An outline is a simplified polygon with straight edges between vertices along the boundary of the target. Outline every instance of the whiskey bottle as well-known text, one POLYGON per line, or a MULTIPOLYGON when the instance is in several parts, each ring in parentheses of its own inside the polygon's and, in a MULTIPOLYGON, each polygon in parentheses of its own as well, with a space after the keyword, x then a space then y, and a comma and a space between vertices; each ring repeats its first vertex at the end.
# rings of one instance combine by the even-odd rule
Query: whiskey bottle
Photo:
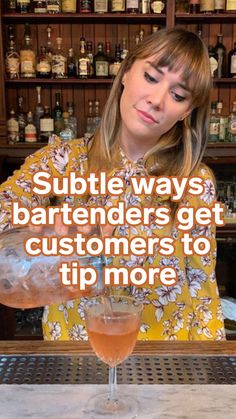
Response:
POLYGON ((229 52, 228 57, 228 73, 229 77, 236 78, 236 41, 234 44, 234 48, 229 52))
POLYGON ((125 12, 125 0, 111 0, 111 12, 116 13, 118 13, 125 12))
POLYGON ((150 5, 152 13, 158 14, 165 13, 165 3, 167 2, 163 1, 160 1, 155 0, 151 1, 150 5))
POLYGON ((61 48, 62 40, 61 36, 56 38, 57 47, 55 51, 53 52, 52 57, 52 77, 55 78, 66 78, 67 76, 67 58, 65 54, 61 48))
POLYGON ((72 78, 76 77, 76 61, 74 56, 74 52, 73 48, 70 48, 67 62, 67 74, 69 78, 72 78))
POLYGON ((95 99, 95 107, 94 124, 94 128, 95 130, 99 127, 101 119, 100 114, 100 101, 99 99, 95 99))
POLYGON ((13 39, 11 39, 9 43, 9 45, 8 49, 6 53, 5 64, 5 69, 7 78, 12 79, 14 79, 19 78, 20 70, 20 57, 15 48, 15 43, 13 39))
POLYGON ((37 137, 39 140, 40 130, 40 119, 43 114, 44 114, 44 110, 43 106, 41 102, 41 86, 36 86, 37 98, 37 103, 35 109, 35 115, 34 120, 37 132, 37 137))
POLYGON ((51 37, 52 29, 50 25, 48 25, 46 30, 47 32, 47 40, 46 53, 51 64, 52 58, 53 50, 51 42, 51 37))
POLYGON ((211 105, 210 125, 209 130, 209 142, 218 142, 219 140, 219 119, 216 114, 216 102, 212 102, 211 105))
POLYGON ((215 3, 215 13, 223 13, 225 10, 225 0, 215 0, 214 5, 215 3))
POLYGON ((107 13, 108 11, 108 0, 94 0, 94 12, 97 13, 107 13))
POLYGON ((220 142, 224 142, 226 140, 226 136, 228 123, 228 118, 222 114, 223 104, 220 100, 218 103, 217 101, 217 116, 219 120, 219 140, 220 142))
POLYGON ((93 110, 93 102, 92 100, 88 100, 88 112, 86 120, 86 136, 88 136, 88 137, 93 135, 95 131, 94 119, 93 110))
POLYGON ((200 0, 189 0, 189 7, 188 12, 191 14, 196 14, 200 12, 200 0))
POLYGON ((73 133, 73 139, 77 138, 78 124, 77 119, 74 115, 74 106, 73 102, 67 102, 67 110, 69 115, 68 120, 69 127, 70 127, 73 133))
POLYGON ((38 142, 37 141, 37 132, 36 127, 33 121, 33 115, 31 111, 29 111, 27 115, 27 122, 25 128, 25 142, 32 143, 38 142))
POLYGON ((52 113, 52 116, 54 120, 54 130, 55 134, 59 135, 60 133, 64 128, 63 114, 63 110, 61 106, 61 97, 59 92, 55 93, 55 106, 52 113))
POLYGON ((129 50, 128 52, 127 44, 127 40, 124 36, 122 39, 122 48, 120 53, 120 57, 122 61, 125 59, 128 54, 129 50))
POLYGON ((109 67, 109 75, 113 77, 115 77, 117 74, 119 70, 122 63, 120 49, 120 45, 116 45, 115 48, 115 58, 110 62, 109 67))
POLYGON ((80 40, 80 50, 78 55, 76 64, 77 70, 77 76, 82 79, 85 79, 89 77, 90 75, 90 59, 86 51, 86 45, 85 38, 81 37, 80 40))
POLYGON ((25 138, 25 133, 26 119, 26 115, 24 111, 23 110, 23 104, 24 100, 23 96, 18 96, 17 99, 17 118, 19 126, 19 142, 24 142, 25 138))
POLYGON ((91 77, 91 79, 94 75, 94 70, 93 59, 94 55, 93 57, 93 51, 92 53, 93 49, 92 43, 91 41, 87 41, 86 45, 87 51, 87 56, 89 59, 89 77, 91 77))
POLYGON ((7 3, 7 9, 8 13, 15 13, 16 11, 16 0, 8 0, 7 3))
POLYGON ((226 12, 229 13, 236 13, 236 0, 226 0, 226 12))
POLYGON ((25 26, 24 39, 22 47, 20 51, 20 76, 24 78, 31 78, 36 76, 36 60, 35 53, 33 50, 31 42, 31 34, 30 27, 28 23, 26 23, 25 26))
POLYGON ((213 46, 211 45, 209 45, 208 48, 209 59, 211 72, 211 76, 214 77, 217 72, 218 66, 218 58, 213 46))
POLYGON ((107 78, 109 74, 109 66, 108 57, 104 54, 103 49, 103 43, 98 43, 98 51, 96 55, 94 57, 94 63, 95 77, 98 78, 107 78))
POLYGON ((79 0, 79 9, 80 13, 92 13, 92 0, 79 0))
POLYGON ((223 36, 222 34, 218 34, 217 37, 217 42, 214 48, 214 50, 217 56, 218 65, 217 69, 214 74, 214 77, 221 78, 226 76, 226 49, 224 45, 223 44, 223 36))
POLYGON ((150 1, 148 0, 141 0, 141 7, 140 5, 141 13, 144 14, 149 14, 150 12, 150 1))
POLYGON ((126 0, 126 12, 129 13, 135 13, 133 14, 139 13, 139 0, 126 0))
POLYGON ((40 121, 40 142, 44 143, 48 143, 50 138, 52 135, 54 131, 54 121, 50 114, 50 110, 49 106, 45 106, 44 109, 44 114, 41 116, 40 121))
POLYGON ((36 71, 37 77, 42 78, 51 78, 51 63, 49 60, 49 58, 46 52, 46 47, 41 47, 40 53, 37 60, 36 71))
POLYGON ((46 0, 33 0, 33 12, 36 13, 47 13, 47 9, 46 0))
POLYGON ((73 138, 73 132, 69 124, 69 113, 67 112, 63 112, 63 116, 62 114, 63 120, 63 126, 64 128, 60 131, 59 136, 62 142, 64 142, 71 141, 73 138))
POLYGON ((214 12, 214 0, 200 0, 200 11, 201 13, 210 14, 214 12))
POLYGON ((61 11, 61 0, 46 0, 47 10, 48 13, 53 14, 60 13, 61 11))
POLYGON ((19 142, 19 125, 17 117, 16 117, 14 109, 11 109, 9 118, 7 121, 7 135, 8 143, 11 144, 15 144, 19 142))
POLYGON ((236 102, 233 102, 232 109, 232 111, 229 116, 228 127, 227 140, 230 142, 236 142, 236 102))
POLYGON ((30 0, 16 0, 16 12, 19 13, 29 13, 30 11, 30 0))
POLYGON ((65 13, 76 13, 76 0, 62 0, 62 12, 65 13))

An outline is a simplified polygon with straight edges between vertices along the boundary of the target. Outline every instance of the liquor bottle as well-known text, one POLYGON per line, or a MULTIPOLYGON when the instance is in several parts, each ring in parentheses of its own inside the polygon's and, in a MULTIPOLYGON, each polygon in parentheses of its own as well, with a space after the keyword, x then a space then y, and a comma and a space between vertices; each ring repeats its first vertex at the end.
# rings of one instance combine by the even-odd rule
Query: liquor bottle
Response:
POLYGON ((16 12, 19 13, 29 13, 30 11, 30 0, 16 0, 16 12))
POLYGON ((61 96, 59 92, 55 93, 55 106, 52 113, 52 116, 54 120, 54 130, 55 134, 59 135, 59 134, 64 128, 63 114, 63 110, 61 106, 61 96))
POLYGON ((25 128, 25 142, 32 143, 38 142, 37 141, 37 132, 36 127, 33 121, 33 115, 31 111, 29 111, 27 115, 27 122, 25 128))
POLYGON ((16 11, 16 0, 8 0, 7 3, 7 9, 8 13, 15 13, 16 11))
POLYGON ((226 0, 226 12, 229 13, 236 13, 236 0, 226 0))
POLYGON ((236 142, 236 102, 233 102, 232 109, 232 111, 229 116, 228 127, 227 140, 230 142, 236 142))
POLYGON ((62 40, 61 36, 56 38, 57 47, 55 51, 53 52, 52 57, 52 77, 55 78, 66 78, 67 76, 67 58, 64 52, 61 48, 62 40))
POLYGON ((236 78, 236 41, 234 44, 234 48, 229 52, 228 57, 228 73, 229 77, 236 78))
POLYGON ((211 76, 214 77, 217 72, 218 66, 218 57, 215 51, 213 46, 211 45, 209 45, 208 48, 209 59, 211 72, 211 76))
POLYGON ((101 119, 100 114, 100 101, 99 99, 95 99, 95 107, 94 122, 94 126, 95 130, 99 127, 101 119))
POLYGON ((76 63, 77 71, 77 76, 82 79, 85 79, 89 77, 90 75, 90 59, 86 51, 86 45, 85 38, 81 37, 80 40, 80 50, 77 59, 76 63))
POLYGON ((201 13, 210 14, 214 12, 215 5, 214 4, 214 0, 200 0, 200 11, 201 13))
POLYGON ((37 103, 35 109, 35 113, 34 120, 37 132, 37 137, 39 140, 40 130, 40 119, 43 114, 44 114, 44 110, 43 106, 41 102, 41 86, 36 86, 37 98, 37 103))
POLYGON ((148 0, 141 0, 141 13, 144 14, 149 14, 150 12, 150 1, 148 0))
POLYGON ((80 13, 92 13, 92 0, 79 0, 79 9, 80 13))
POLYGON ((89 59, 89 77, 91 77, 91 79, 94 75, 94 70, 93 59, 94 55, 93 57, 93 52, 92 52, 93 50, 92 43, 91 41, 87 41, 86 45, 87 51, 87 56, 89 59))
POLYGON ((226 75, 226 49, 224 45, 223 44, 223 36, 222 34, 218 34, 217 37, 217 42, 214 48, 214 50, 217 56, 218 65, 217 69, 214 74, 215 77, 220 78, 225 77, 226 75))
POLYGON ((67 63, 67 75, 69 78, 73 78, 76 77, 76 61, 74 56, 74 52, 73 48, 70 48, 69 51, 67 63))
POLYGON ((210 125, 209 130, 209 142, 218 142, 219 140, 219 119, 216 114, 216 102, 212 102, 211 105, 210 125))
POLYGON ((118 13, 125 12, 125 0, 111 0, 111 12, 116 13, 118 13))
POLYGON ((228 122, 228 118, 222 114, 223 104, 220 100, 218 103, 217 101, 217 116, 219 120, 219 140, 220 142, 224 142, 226 139, 227 130, 228 122))
POLYGON ((87 136, 92 136, 94 134, 95 130, 94 120, 93 109, 93 102, 92 100, 88 100, 88 112, 86 120, 86 132, 87 136))
POLYGON ((5 60, 5 69, 7 78, 12 79, 14 79, 19 78, 20 72, 20 57, 15 48, 15 43, 13 39, 10 39, 9 44, 8 51, 7 49, 5 60))
POLYGON ((98 51, 96 55, 94 57, 94 65, 95 77, 98 78, 107 78, 109 74, 109 66, 108 57, 104 54, 103 49, 103 43, 98 43, 98 51))
POLYGON ((20 76, 24 78, 31 78, 36 76, 36 60, 35 53, 33 50, 31 42, 31 32, 30 27, 28 23, 25 23, 25 26, 24 39, 22 47, 20 51, 20 76))
POLYGON ((189 0, 189 7, 188 12, 191 14, 196 14, 200 12, 200 0, 189 0))
POLYGON ((107 13, 108 11, 108 0, 94 0, 94 12, 97 13, 107 13))
POLYGON ((133 14, 139 13, 139 0, 126 0, 126 12, 129 13, 135 13, 133 14))
POLYGON ((47 13, 47 9, 46 0, 33 0, 33 12, 36 13, 47 13))
POLYGON ((223 13, 225 10, 225 0, 215 0, 215 13, 223 13))
POLYGON ((151 0, 150 6, 152 13, 158 14, 165 13, 165 11, 166 1, 163 1, 151 0))
POLYGON ((11 109, 10 113, 10 117, 7 121, 7 133, 8 143, 11 144, 15 144, 19 142, 19 125, 17 117, 16 117, 14 109, 11 109))
POLYGON ((76 13, 76 0, 62 0, 62 12, 65 13, 76 13))
POLYGON ((40 142, 44 143, 48 143, 50 138, 52 135, 54 131, 54 121, 50 114, 50 110, 49 106, 45 106, 44 109, 44 114, 41 116, 40 121, 40 142))
POLYGON ((112 59, 109 65, 109 75, 113 77, 115 77, 117 74, 119 70, 122 63, 120 51, 120 45, 115 45, 115 56, 113 60, 112 59))
POLYGON ((74 115, 74 106, 73 102, 67 102, 67 110, 69 115, 68 122, 69 126, 73 132, 73 139, 77 138, 78 124, 77 119, 74 115))
POLYGON ((60 13, 61 11, 61 0, 46 0, 47 10, 48 13, 53 14, 60 13))
POLYGON ((144 29, 141 29, 139 32, 139 37, 141 43, 143 41, 145 32, 144 29))
POLYGON ((49 58, 46 52, 46 47, 41 47, 40 52, 40 53, 37 59, 36 72, 37 77, 42 78, 51 78, 51 63, 49 60, 49 58))
POLYGON ((23 96, 18 96, 17 99, 17 118, 19 126, 19 142, 24 142, 25 138, 25 133, 26 119, 26 115, 24 111, 23 110, 23 104, 24 100, 23 96))
POLYGON ((202 34, 203 28, 202 24, 198 24, 197 27, 197 34, 200 39, 202 39, 202 34))
POLYGON ((71 141, 73 138, 73 132, 69 124, 69 116, 68 112, 63 112, 63 129, 60 131, 59 136, 62 142, 64 142, 71 141))
POLYGON ((53 50, 51 42, 51 37, 52 29, 50 25, 48 25, 46 30, 47 32, 47 42, 46 51, 48 58, 51 64, 52 59, 53 51, 53 50))
POLYGON ((125 59, 128 54, 129 50, 128 52, 127 44, 127 40, 124 36, 122 39, 122 48, 120 53, 120 57, 122 61, 125 59))

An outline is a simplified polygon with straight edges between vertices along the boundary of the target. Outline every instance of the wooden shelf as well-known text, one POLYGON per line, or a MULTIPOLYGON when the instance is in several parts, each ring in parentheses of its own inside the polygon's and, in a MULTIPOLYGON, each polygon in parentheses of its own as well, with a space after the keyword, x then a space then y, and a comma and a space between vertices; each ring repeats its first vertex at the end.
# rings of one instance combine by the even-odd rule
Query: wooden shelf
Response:
POLYGON ((139 13, 135 14, 129 13, 86 13, 82 14, 76 13, 66 13, 50 14, 46 13, 42 14, 28 13, 21 14, 15 13, 3 13, 2 16, 3 21, 9 21, 14 22, 18 21, 18 23, 28 21, 37 21, 38 25, 39 23, 45 24, 45 21, 56 21, 54 22, 62 21, 65 23, 71 23, 80 21, 83 22, 89 21, 91 23, 97 22, 118 21, 128 21, 128 23, 142 21, 153 21, 153 23, 157 23, 158 20, 165 21, 166 19, 166 14, 145 14, 139 13))
POLYGON ((56 79, 34 78, 21 78, 17 79, 5 79, 5 83, 8 85, 19 84, 50 84, 91 84, 101 84, 103 85, 112 83, 114 79, 113 78, 93 79, 65 78, 56 79))
POLYGON ((189 22, 210 23, 217 23, 225 21, 235 21, 236 17, 236 13, 231 13, 211 14, 205 14, 201 13, 197 14, 179 13, 176 13, 175 16, 176 22, 189 22))

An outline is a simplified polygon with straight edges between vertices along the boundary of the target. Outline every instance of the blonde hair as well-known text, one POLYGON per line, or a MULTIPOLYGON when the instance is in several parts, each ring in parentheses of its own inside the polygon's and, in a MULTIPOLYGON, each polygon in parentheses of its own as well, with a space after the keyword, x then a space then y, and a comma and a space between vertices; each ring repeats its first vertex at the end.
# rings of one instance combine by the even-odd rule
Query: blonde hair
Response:
POLYGON ((122 80, 124 75, 132 66, 137 59, 154 58, 153 64, 160 67, 166 67, 171 71, 183 70, 183 79, 192 95, 192 112, 183 121, 179 121, 167 132, 160 137, 156 144, 143 158, 150 174, 162 175, 189 176, 199 165, 202 159, 207 142, 210 101, 211 77, 207 48, 197 35, 182 28, 173 28, 160 30, 148 37, 131 52, 124 61, 115 79, 108 99, 103 114, 99 131, 95 136, 91 151, 90 161, 98 169, 113 167, 116 153, 113 151, 117 148, 118 134, 121 122, 120 107, 120 100, 123 89, 122 80))

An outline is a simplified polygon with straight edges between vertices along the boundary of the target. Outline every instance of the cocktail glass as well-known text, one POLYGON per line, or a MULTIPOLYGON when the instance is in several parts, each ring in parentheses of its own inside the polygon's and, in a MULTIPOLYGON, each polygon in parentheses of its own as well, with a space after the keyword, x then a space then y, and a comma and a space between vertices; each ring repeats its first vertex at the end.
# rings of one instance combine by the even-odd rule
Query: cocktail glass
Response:
POLYGON ((132 352, 135 345, 139 330, 142 310, 142 303, 131 297, 116 295, 111 296, 103 296, 92 298, 88 301, 85 307, 85 321, 90 343, 97 356, 104 362, 109 365, 109 392, 96 395, 89 400, 86 409, 86 413, 88 413, 93 417, 126 417, 127 414, 131 418, 137 413, 138 405, 138 401, 134 398, 122 392, 119 388, 117 392, 116 366, 126 359, 132 352))

